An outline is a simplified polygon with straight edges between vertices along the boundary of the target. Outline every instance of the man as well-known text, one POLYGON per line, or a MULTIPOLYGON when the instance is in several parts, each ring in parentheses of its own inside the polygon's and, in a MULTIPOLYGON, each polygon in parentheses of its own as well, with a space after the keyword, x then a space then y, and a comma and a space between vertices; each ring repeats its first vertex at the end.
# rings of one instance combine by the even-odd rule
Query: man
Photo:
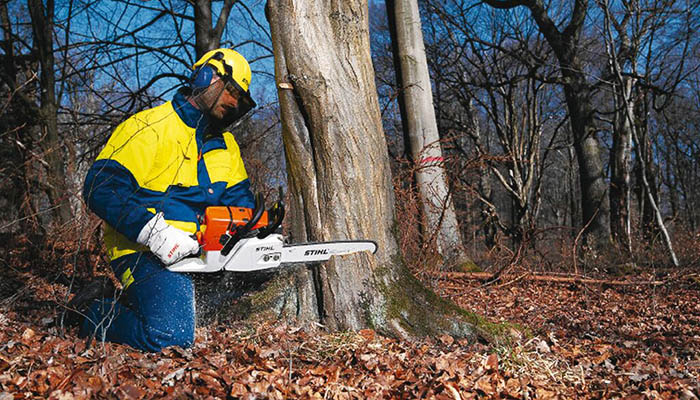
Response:
POLYGON ((251 72, 248 62, 238 52, 223 48, 210 51, 194 64, 189 87, 179 90, 172 100, 160 106, 137 113, 117 127, 87 174, 83 194, 88 207, 105 221, 104 241, 114 272, 123 285, 124 292, 118 301, 108 298, 92 302, 86 312, 80 331, 83 336, 95 334, 98 339, 127 344, 146 351, 158 351, 170 345, 189 346, 194 342, 195 311, 193 283, 187 275, 168 271, 165 267, 199 251, 199 243, 190 236, 199 229, 200 218, 207 206, 220 205, 254 208, 254 200, 237 144, 232 134, 223 130, 255 106, 249 92, 251 72))

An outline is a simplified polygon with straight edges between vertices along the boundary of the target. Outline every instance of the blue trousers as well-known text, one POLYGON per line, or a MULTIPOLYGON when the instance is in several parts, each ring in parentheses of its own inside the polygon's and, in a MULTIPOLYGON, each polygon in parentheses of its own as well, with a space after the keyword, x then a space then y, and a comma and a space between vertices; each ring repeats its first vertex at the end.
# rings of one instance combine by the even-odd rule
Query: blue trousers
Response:
POLYGON ((152 253, 136 253, 115 259, 110 265, 118 278, 122 277, 125 271, 129 270, 133 279, 119 299, 107 298, 95 302, 90 306, 80 330, 80 335, 85 337, 94 333, 95 339, 125 344, 144 351, 157 352, 166 347, 176 345, 189 348, 194 342, 195 312, 194 287, 191 278, 185 274, 168 271, 152 253))

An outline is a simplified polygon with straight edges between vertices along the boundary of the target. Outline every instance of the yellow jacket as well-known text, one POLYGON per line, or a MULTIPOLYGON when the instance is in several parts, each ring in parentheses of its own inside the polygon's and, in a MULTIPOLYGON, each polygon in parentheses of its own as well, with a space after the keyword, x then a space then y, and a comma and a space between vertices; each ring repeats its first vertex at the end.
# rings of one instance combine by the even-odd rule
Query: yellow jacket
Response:
POLYGON ((220 205, 254 207, 254 200, 238 145, 230 132, 213 132, 205 116, 188 102, 182 93, 177 93, 171 102, 135 114, 116 128, 88 172, 82 193, 90 209, 107 222, 104 234, 105 245, 112 260, 131 253, 149 250, 134 241, 144 225, 158 212, 162 212, 169 223, 187 232, 196 232, 199 227, 199 220, 207 206, 220 205))

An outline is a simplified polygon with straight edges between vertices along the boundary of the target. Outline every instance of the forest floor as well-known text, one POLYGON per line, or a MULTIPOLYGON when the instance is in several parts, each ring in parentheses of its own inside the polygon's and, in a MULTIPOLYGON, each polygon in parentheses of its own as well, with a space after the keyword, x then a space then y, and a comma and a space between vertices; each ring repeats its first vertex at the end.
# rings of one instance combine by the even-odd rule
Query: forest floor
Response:
MULTIPOLYGON (((100 342, 90 347, 72 331, 62 332, 56 325, 56 314, 66 296, 66 286, 43 278, 49 274, 26 267, 3 269, 0 278, 0 400, 23 398, 81 399, 90 398, 228 398, 257 399, 313 398, 324 399, 412 398, 462 399, 481 398, 548 399, 560 398, 697 399, 700 395, 700 290, 697 271, 667 274, 658 285, 647 284, 654 276, 640 272, 625 279, 639 284, 618 285, 533 280, 528 276, 509 275, 497 283, 486 285, 480 280, 458 277, 424 275, 426 283, 441 295, 495 322, 510 321, 523 328, 522 334, 512 330, 512 343, 471 343, 445 336, 410 342, 387 338, 369 330, 329 334, 316 328, 264 323, 255 327, 214 325, 197 329, 195 345, 191 349, 169 348, 158 354, 146 354, 121 345, 100 342)), ((597 276, 607 281, 613 277, 597 276)))

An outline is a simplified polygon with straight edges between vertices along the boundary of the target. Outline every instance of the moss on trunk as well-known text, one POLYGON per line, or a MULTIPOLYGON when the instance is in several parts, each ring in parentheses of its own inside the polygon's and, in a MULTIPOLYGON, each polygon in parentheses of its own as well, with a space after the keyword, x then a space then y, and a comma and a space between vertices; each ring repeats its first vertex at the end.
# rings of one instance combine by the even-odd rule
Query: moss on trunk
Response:
POLYGON ((378 269, 375 274, 377 285, 385 300, 385 309, 379 314, 376 310, 368 310, 370 316, 369 321, 374 322, 373 328, 384 333, 411 337, 433 336, 448 334, 454 337, 476 340, 480 338, 490 343, 501 342, 506 340, 513 325, 491 323, 481 316, 463 309, 452 302, 440 297, 412 275, 408 269, 402 266, 391 269, 378 269), (384 322, 378 324, 380 314, 384 322))

